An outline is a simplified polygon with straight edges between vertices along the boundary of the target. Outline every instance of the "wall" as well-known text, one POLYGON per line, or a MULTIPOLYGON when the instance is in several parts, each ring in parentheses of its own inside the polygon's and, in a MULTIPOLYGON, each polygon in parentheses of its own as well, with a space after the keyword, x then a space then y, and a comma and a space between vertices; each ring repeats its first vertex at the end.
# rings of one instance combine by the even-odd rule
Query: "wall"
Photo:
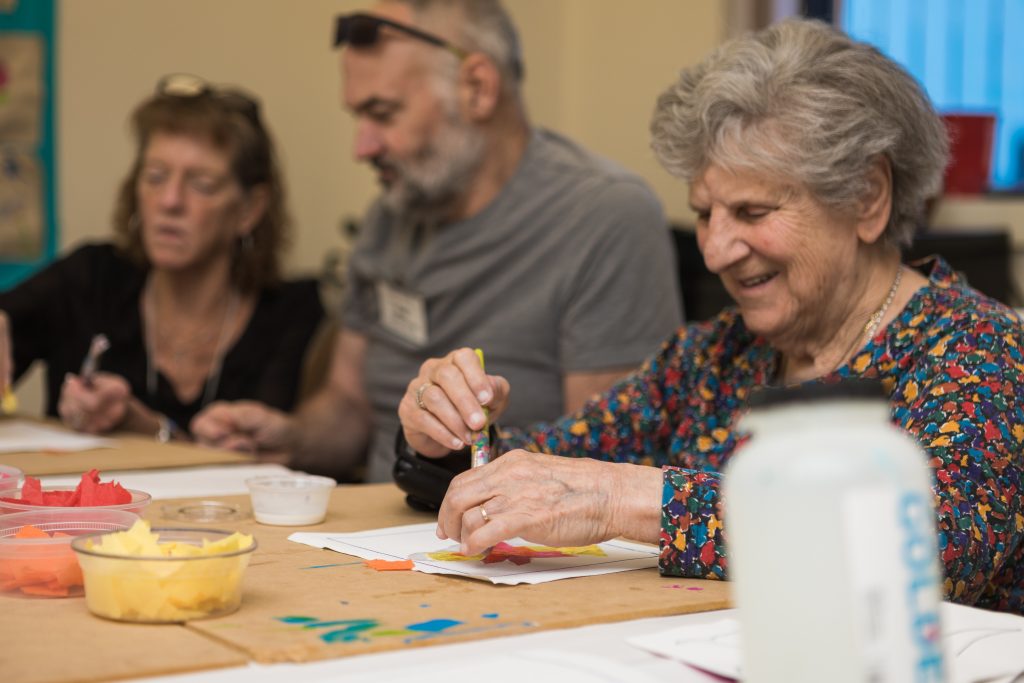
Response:
MULTIPOLYGON (((130 108, 150 93, 160 74, 177 71, 197 73, 214 82, 239 83, 261 96, 265 116, 280 145, 298 231, 289 264, 293 270, 316 270, 326 249, 338 242, 337 227, 342 216, 359 216, 375 192, 371 174, 350 159, 351 122, 340 106, 337 55, 329 47, 334 15, 367 5, 353 0, 175 0, 62 0, 59 19, 59 218, 64 246, 107 234, 112 197, 132 155, 126 120, 130 108)), ((521 29, 527 70, 526 99, 536 122, 565 132, 649 177, 674 213, 686 211, 682 188, 657 167, 647 147, 647 120, 655 98, 683 64, 696 61, 719 41, 724 21, 715 3, 681 3, 676 0, 648 0, 640 13, 636 5, 615 0, 509 0, 508 5, 521 29)))
MULTIPOLYGON (((937 202, 932 222, 936 229, 968 230, 973 228, 986 229, 1003 229, 1009 234, 1012 253, 1012 272, 1018 293, 1024 292, 1024 199, 1021 195, 993 196, 975 195, 977 196, 946 196, 937 202)), ((1018 301, 1014 304, 1019 306, 1024 302, 1018 301)))
POLYGON ((568 132, 588 147, 619 161, 643 175, 652 185, 662 200, 670 216, 677 219, 690 218, 686 186, 662 170, 649 148, 648 122, 657 97, 676 77, 681 67, 699 61, 723 39, 725 30, 724 6, 717 2, 684 2, 660 0, 635 3, 598 0, 559 0, 567 7, 568 15, 564 32, 566 43, 561 94, 564 101, 563 116, 551 124, 568 132))
MULTIPOLYGON (((346 217, 358 217, 375 194, 372 174, 351 159, 352 123, 340 105, 337 55, 330 47, 334 16, 370 5, 353 0, 60 0, 58 12, 57 116, 58 166, 58 218, 62 248, 108 235, 113 198, 133 155, 126 118, 135 105, 151 93, 159 76, 172 72, 193 72, 213 82, 239 84, 259 95, 264 116, 278 141, 287 180, 297 233, 287 263, 291 273, 319 271, 326 253, 340 244, 338 227, 346 217)), ((681 66, 698 60, 718 43, 725 31, 727 7, 722 3, 648 0, 641 4, 609 0, 505 0, 521 32, 527 76, 524 95, 535 123, 557 129, 649 178, 673 218, 687 218, 685 187, 658 168, 647 145, 647 123, 656 95, 670 83, 681 66)), ((37 377, 18 387, 23 406, 31 411, 42 402, 37 377)))

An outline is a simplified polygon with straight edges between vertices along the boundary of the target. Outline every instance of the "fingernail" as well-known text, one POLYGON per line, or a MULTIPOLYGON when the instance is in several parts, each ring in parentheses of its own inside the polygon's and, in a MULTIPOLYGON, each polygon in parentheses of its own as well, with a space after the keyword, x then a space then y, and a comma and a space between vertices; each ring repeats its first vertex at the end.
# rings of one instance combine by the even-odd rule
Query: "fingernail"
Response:
POLYGON ((460 544, 460 553, 463 555, 469 555, 468 548, 465 544, 460 544))
POLYGON ((470 417, 471 426, 476 426, 478 425, 482 427, 485 421, 484 416, 482 412, 473 412, 470 417))
POLYGON ((463 439, 465 443, 470 443, 474 440, 472 434, 467 432, 468 433, 464 434, 463 439))
POLYGON ((491 399, 491 395, 489 391, 484 390, 479 393, 477 397, 479 401, 483 404, 487 404, 491 399))
POLYGON ((447 537, 442 530, 440 526, 437 526, 435 532, 437 538, 443 540, 445 540, 447 537))
POLYGON ((464 442, 456 438, 453 438, 451 443, 454 449, 460 449, 464 447, 464 442))

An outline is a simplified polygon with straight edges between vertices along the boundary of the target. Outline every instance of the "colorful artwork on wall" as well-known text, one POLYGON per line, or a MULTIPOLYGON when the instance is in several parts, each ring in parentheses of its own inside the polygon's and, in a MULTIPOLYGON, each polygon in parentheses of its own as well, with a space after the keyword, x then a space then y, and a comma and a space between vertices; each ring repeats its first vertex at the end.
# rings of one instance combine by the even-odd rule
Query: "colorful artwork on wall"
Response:
POLYGON ((0 5, 0 290, 16 283, 50 260, 56 251, 54 140, 54 4, 53 0, 1 0, 0 5))

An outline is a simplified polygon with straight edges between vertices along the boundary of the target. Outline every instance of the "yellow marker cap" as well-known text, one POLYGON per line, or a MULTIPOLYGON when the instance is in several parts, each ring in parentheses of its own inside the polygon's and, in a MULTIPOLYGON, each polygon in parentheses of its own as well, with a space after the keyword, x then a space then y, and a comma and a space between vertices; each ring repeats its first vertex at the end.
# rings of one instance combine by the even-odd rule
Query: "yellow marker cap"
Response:
POLYGON ((1 401, 0 399, 0 413, 7 414, 14 414, 18 409, 18 402, 17 398, 9 386, 5 391, 1 401))
POLYGON ((483 351, 479 348, 475 348, 474 350, 480 363, 481 369, 485 369, 484 356, 483 351))

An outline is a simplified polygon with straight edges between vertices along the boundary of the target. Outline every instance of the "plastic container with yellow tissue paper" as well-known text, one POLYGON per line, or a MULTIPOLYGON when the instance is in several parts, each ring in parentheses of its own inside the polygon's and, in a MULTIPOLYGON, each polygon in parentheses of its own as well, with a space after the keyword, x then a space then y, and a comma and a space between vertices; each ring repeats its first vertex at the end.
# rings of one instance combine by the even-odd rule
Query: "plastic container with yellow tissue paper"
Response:
POLYGON ((252 536, 214 529, 152 528, 144 527, 149 536, 146 543, 137 543, 139 532, 134 528, 113 542, 103 540, 112 534, 85 536, 74 539, 71 547, 77 554, 84 578, 86 605, 93 614, 114 620, 149 623, 173 623, 220 616, 236 611, 241 605, 243 576, 257 543, 252 536))

